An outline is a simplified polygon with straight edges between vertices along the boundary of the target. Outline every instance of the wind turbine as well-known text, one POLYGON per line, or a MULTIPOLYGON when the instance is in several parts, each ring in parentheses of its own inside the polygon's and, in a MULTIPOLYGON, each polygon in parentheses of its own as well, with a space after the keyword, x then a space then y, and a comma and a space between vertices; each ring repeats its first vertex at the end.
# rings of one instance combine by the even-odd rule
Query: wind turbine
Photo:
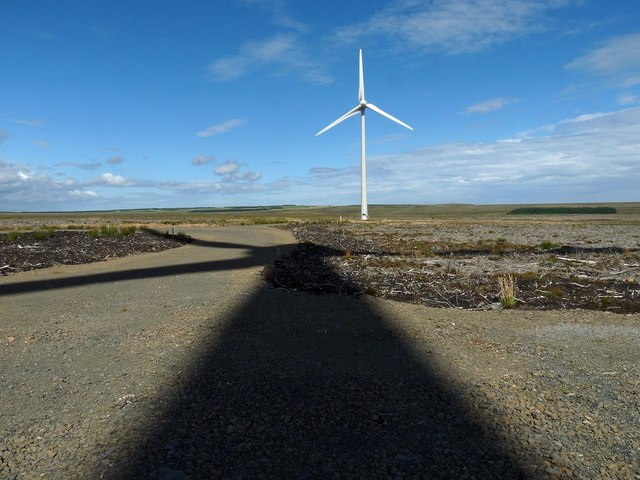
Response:
POLYGON ((373 104, 366 102, 365 98, 364 89, 362 49, 359 49, 359 89, 358 96, 359 104, 355 107, 316 134, 318 136, 345 120, 359 113, 361 114, 361 220, 368 220, 367 188, 366 169, 366 152, 365 129, 365 113, 366 109, 370 109, 387 118, 413 131, 413 128, 396 118, 382 110, 373 104))

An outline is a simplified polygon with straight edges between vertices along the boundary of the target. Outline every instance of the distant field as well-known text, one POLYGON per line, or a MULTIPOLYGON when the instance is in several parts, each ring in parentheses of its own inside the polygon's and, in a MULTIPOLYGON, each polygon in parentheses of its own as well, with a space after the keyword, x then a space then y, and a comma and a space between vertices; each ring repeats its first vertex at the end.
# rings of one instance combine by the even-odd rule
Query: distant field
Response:
MULTIPOLYGON (((0 212, 0 229, 9 229, 13 226, 25 226, 40 222, 51 224, 61 227, 83 225, 99 225, 103 223, 123 223, 171 225, 198 224, 223 225, 228 224, 270 224, 300 222, 323 222, 358 221, 360 208, 358 205, 346 206, 306 206, 284 205, 282 206, 243 206, 219 208, 205 207, 199 208, 147 209, 104 211, 62 212, 32 212, 26 213, 0 212)), ((457 219, 480 220, 516 220, 508 213, 515 209, 558 208, 615 208, 618 215, 585 215, 575 216, 584 222, 592 218, 620 222, 640 222, 640 203, 604 203, 598 204, 520 205, 480 205, 458 204, 430 205, 369 205, 371 222, 389 220, 437 220, 457 219)), ((535 221, 540 221, 546 215, 535 215, 535 221)), ((517 215, 519 221, 528 218, 528 215, 517 215)), ((549 215, 549 219, 557 221, 558 215, 549 215)))
POLYGON ((588 215, 611 214, 617 214, 617 209, 613 207, 522 207, 520 208, 515 208, 508 213, 511 215, 588 215))

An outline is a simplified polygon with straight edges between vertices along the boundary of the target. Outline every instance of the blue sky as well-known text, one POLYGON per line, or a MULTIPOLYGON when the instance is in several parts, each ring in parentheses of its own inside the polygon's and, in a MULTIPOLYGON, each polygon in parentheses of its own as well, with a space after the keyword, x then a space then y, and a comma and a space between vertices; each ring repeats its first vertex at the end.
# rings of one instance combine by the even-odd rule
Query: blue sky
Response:
POLYGON ((371 111, 367 116, 369 203, 520 203, 640 201, 640 3, 614 0, 395 0, 372 2, 259 0, 135 2, 37 1, 5 0, 0 8, 0 211, 77 210, 131 208, 288 204, 359 204, 359 120, 354 116, 317 138, 314 134, 357 104, 359 47, 363 49, 366 99, 414 127, 413 133, 371 111))

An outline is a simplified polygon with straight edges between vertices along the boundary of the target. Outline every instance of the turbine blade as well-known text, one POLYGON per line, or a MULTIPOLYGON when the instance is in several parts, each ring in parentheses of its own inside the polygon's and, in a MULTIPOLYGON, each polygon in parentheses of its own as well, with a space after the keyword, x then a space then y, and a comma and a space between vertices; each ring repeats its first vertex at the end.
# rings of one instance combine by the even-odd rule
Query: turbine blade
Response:
POLYGON ((414 129, 405 123, 396 118, 380 109, 380 108, 370 103, 367 103, 365 107, 369 108, 383 116, 409 129, 413 131, 414 129))
POLYGON ((359 102, 363 102, 365 98, 364 91, 364 85, 363 66, 362 53, 362 49, 360 49, 359 52, 359 89, 358 98, 359 102))
POLYGON ((358 105, 348 112, 333 122, 323 129, 317 133, 316 132, 316 136, 318 136, 345 120, 359 113, 360 113, 361 109, 360 105, 358 105))

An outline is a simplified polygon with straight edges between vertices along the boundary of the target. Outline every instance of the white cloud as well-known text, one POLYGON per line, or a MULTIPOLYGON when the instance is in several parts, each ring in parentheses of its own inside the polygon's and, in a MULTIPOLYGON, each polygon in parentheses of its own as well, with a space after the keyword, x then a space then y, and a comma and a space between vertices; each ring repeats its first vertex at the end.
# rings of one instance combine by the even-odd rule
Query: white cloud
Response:
POLYGON ((197 155, 192 160, 192 164, 197 166, 211 163, 215 161, 215 156, 197 155))
POLYGON ((212 172, 218 176, 222 176, 224 182, 242 181, 255 182, 261 178, 261 173, 252 171, 250 170, 240 173, 241 166, 238 162, 232 161, 228 161, 215 168, 212 172))
POLYGON ((51 143, 45 140, 36 140, 32 143, 35 145, 42 148, 46 148, 50 147, 51 143))
POLYGON ((567 70, 579 71, 598 76, 607 78, 615 85, 621 87, 629 87, 640 84, 640 50, 640 33, 615 37, 583 56, 578 58, 566 65, 567 70))
POLYGON ((64 200, 70 198, 70 192, 78 188, 78 182, 71 178, 57 181, 45 174, 36 173, 24 165, 19 165, 5 161, 0 161, 0 204, 4 210, 50 210, 58 208, 63 204, 64 200))
POLYGON ((4 142, 8 135, 7 134, 4 130, 0 129, 0 144, 4 142))
POLYGON ((244 180, 252 182, 259 180, 262 176, 263 175, 259 172, 254 172, 249 170, 243 173, 236 177, 237 178, 241 180, 244 180))
POLYGON ((125 159, 121 156, 116 156, 112 157, 107 160, 107 164, 112 165, 114 165, 122 163, 124 160, 125 159))
POLYGON ((96 192, 91 190, 83 190, 75 189, 71 191, 68 194, 74 197, 85 198, 95 198, 98 196, 96 192))
POLYGON ((135 185, 136 182, 132 181, 134 180, 127 179, 119 175, 113 174, 108 172, 103 174, 97 179, 91 182, 93 184, 107 186, 127 187, 135 185))
POLYGON ((209 137, 225 133, 244 124, 244 120, 236 118, 234 119, 230 119, 224 122, 208 127, 205 129, 196 133, 196 136, 203 138, 209 137))
POLYGON ((363 38, 393 37, 427 52, 439 52, 447 54, 460 54, 481 51, 494 45, 504 43, 512 39, 544 30, 548 15, 555 10, 570 6, 575 2, 568 0, 466 0, 410 1, 396 0, 390 6, 361 23, 346 26, 337 32, 338 41, 361 42, 363 38))
POLYGON ((506 98, 496 98, 482 101, 467 107, 463 112, 467 114, 480 113, 487 113, 499 110, 510 104, 514 103, 517 100, 506 98))
POLYGON ((237 172, 240 168, 240 164, 236 162, 226 162, 221 165, 213 170, 213 173, 220 176, 225 175, 232 175, 237 172))
POLYGON ((222 164, 214 169, 214 174, 220 176, 230 175, 234 174, 239 170, 240 166, 237 162, 233 161, 229 161, 222 164))
POLYGON ((209 67, 209 71, 214 79, 218 81, 229 81, 243 76, 255 69, 267 66, 274 66, 278 74, 294 73, 313 83, 323 84, 330 83, 332 79, 304 48, 298 36, 293 34, 282 34, 260 41, 249 42, 242 46, 237 54, 221 58, 213 62, 209 67))

